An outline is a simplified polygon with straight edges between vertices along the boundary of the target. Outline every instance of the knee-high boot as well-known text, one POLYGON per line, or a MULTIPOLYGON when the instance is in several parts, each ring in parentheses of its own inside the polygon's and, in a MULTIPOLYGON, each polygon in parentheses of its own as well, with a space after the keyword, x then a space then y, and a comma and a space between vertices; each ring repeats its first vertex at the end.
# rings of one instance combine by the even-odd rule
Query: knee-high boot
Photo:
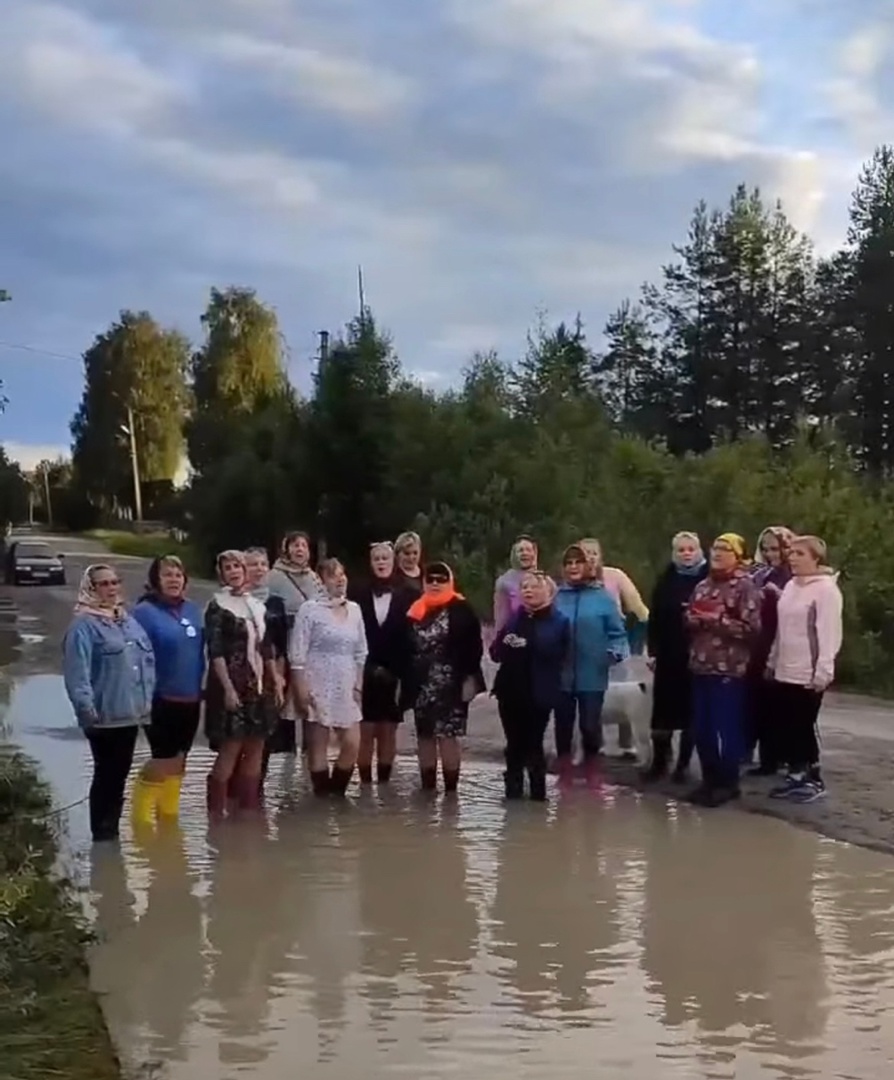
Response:
POLYGON ((646 781, 654 782, 662 779, 668 774, 672 745, 672 735, 668 732, 661 731, 652 733, 652 759, 650 765, 642 774, 642 778, 646 781))

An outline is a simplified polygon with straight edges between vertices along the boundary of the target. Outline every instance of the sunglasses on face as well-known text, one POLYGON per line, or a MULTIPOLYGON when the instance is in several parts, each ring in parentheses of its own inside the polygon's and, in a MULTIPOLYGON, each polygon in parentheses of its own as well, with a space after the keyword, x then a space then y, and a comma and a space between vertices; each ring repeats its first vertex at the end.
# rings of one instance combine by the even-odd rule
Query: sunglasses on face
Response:
POLYGON ((442 575, 432 575, 425 578, 426 584, 439 585, 447 585, 449 582, 449 577, 442 575))

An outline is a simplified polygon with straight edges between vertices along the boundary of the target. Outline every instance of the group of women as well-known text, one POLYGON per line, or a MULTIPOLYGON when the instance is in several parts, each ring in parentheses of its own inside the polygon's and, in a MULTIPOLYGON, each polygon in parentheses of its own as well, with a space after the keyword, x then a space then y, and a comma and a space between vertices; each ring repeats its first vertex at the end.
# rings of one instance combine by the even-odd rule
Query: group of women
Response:
MULTIPOLYGON (((272 569, 264 548, 222 551, 216 562, 220 587, 203 612, 187 598, 188 576, 177 556, 159 556, 150 566, 145 594, 128 612, 114 567, 98 563, 87 569, 64 645, 65 687, 92 751, 94 772, 89 799, 94 840, 116 839, 138 732, 144 727, 152 753, 133 785, 132 810, 136 827, 178 815, 182 776, 203 712, 206 738, 216 757, 206 782, 209 816, 260 808, 269 756, 277 752, 297 752, 297 730, 315 795, 344 795, 356 768, 362 782, 389 783, 396 753, 396 731, 407 711, 414 714, 421 787, 434 792, 440 772, 446 794, 457 790, 470 703, 484 690, 482 624, 443 561, 423 564, 420 537, 412 532, 370 545, 368 581, 354 588, 337 558, 313 568, 308 534, 288 533, 272 569)), ((790 774, 775 795, 807 802, 823 793, 815 726, 823 692, 831 680, 841 637, 841 599, 821 541, 775 527, 763 533, 754 565, 748 565, 743 540, 732 533, 717 538, 707 560, 694 533, 674 537, 672 562, 655 586, 651 614, 628 575, 604 564, 599 542, 588 537, 565 549, 559 583, 540 568, 537 543, 521 535, 512 547, 512 566, 496 583, 490 656, 499 666, 492 688, 505 736, 505 797, 519 799, 546 800, 545 732, 553 715, 559 783, 574 782, 572 744, 578 727, 584 779, 596 782, 603 747, 602 717, 611 668, 646 643, 654 673, 653 758, 645 778, 660 779, 669 770, 674 732, 683 733, 673 776, 685 780, 693 744, 700 755, 702 782, 690 798, 711 807, 737 796, 741 763, 760 746, 760 772, 770 775, 786 764, 790 774)), ((635 760, 631 727, 622 721, 618 731, 622 756, 635 760)))

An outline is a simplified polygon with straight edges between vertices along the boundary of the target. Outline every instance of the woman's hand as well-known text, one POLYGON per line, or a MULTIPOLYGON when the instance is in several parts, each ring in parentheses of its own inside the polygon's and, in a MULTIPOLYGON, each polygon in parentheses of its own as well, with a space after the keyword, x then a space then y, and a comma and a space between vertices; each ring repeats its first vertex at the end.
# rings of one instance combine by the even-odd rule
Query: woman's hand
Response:
POLYGON ((224 705, 227 712, 238 712, 241 708, 242 703, 238 695, 232 685, 224 688, 224 705))
POLYGON ((654 673, 656 666, 656 659, 652 656, 647 656, 646 659, 646 665, 649 671, 654 673))
POLYGON ((473 676, 468 676, 463 682, 461 690, 461 696, 463 703, 469 704, 477 695, 478 691, 477 683, 473 676))
POLYGON ((275 672, 273 682, 274 697, 277 708, 282 709, 285 703, 285 680, 279 672, 275 672))
POLYGON ((354 702, 359 705, 362 699, 362 687, 354 685, 352 693, 354 702))

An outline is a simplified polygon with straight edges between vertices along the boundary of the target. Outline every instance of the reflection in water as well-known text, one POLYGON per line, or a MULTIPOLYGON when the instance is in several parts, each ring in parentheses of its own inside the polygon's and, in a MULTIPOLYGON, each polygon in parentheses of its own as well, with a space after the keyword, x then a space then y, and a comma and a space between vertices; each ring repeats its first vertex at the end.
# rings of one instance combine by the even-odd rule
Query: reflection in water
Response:
MULTIPOLYGON (((469 765, 458 805, 418 798, 410 767, 387 794, 365 793, 335 807, 306 797, 303 782, 283 781, 268 822, 244 820, 208 830, 201 787, 208 754, 197 750, 184 785, 182 830, 125 840, 121 851, 95 851, 88 885, 101 942, 94 951, 94 974, 114 1036, 133 1065, 156 1065, 167 1080, 235 1079, 372 1080, 389 1077, 589 1080, 594 1075, 695 1080, 890 1080, 894 1028, 894 861, 733 811, 708 814, 620 791, 574 792, 549 807, 503 806, 498 771, 469 765)), ((71 723, 58 680, 42 678, 16 686, 9 717, 17 736, 40 761, 66 802, 87 790, 83 740, 58 737, 71 723)), ((71 818, 75 847, 86 835, 77 810, 71 818)))
POLYGON ((702 1059, 716 1065, 734 1062, 744 1036, 754 1049, 788 1063, 787 1076, 808 1076, 810 1071, 796 1067, 796 1061, 819 1053, 826 1019, 824 966, 812 908, 812 889, 816 863, 817 843, 792 829, 772 829, 772 837, 764 835, 766 822, 755 823, 757 835, 748 836, 737 815, 689 816, 684 821, 651 813, 644 822, 648 872, 643 930, 643 967, 662 1002, 662 1023, 673 1028, 694 1020, 702 1059))
POLYGON ((184 1036, 192 1019, 192 1012, 203 988, 203 952, 201 907, 189 875, 182 834, 177 825, 170 825, 146 836, 136 850, 130 867, 132 882, 128 881, 123 860, 112 850, 102 847, 92 849, 90 885, 97 921, 105 945, 97 950, 92 972, 98 988, 113 995, 108 1005, 126 1047, 139 1047, 140 1054, 151 1061, 185 1060, 184 1036), (132 977, 124 987, 118 985, 113 955, 127 955, 132 977), (141 902, 138 906, 134 893, 141 893, 141 902))

